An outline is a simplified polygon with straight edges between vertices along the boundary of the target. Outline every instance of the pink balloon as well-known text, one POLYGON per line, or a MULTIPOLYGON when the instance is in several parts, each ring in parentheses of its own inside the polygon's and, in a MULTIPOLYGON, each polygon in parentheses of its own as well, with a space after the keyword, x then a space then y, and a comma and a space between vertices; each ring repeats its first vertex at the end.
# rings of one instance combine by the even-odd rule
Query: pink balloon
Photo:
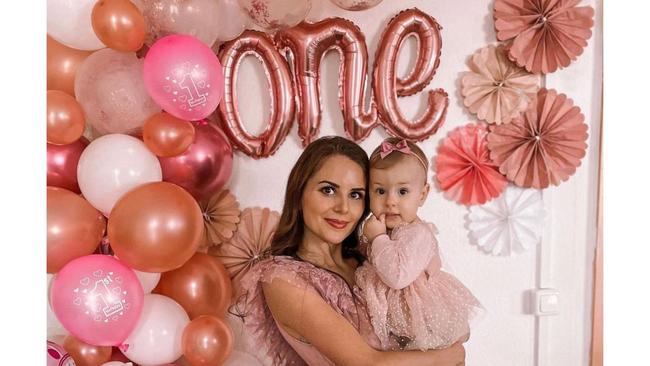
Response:
POLYGON ((213 113, 222 98, 224 85, 222 66, 213 51, 203 43, 194 37, 185 35, 170 35, 159 40, 152 45, 145 57, 144 64, 144 79, 145 85, 151 97, 167 112, 181 119, 193 121, 202 119, 213 113))
POLYGON ((194 123, 195 131, 195 142, 181 155, 165 158, 159 157, 160 164, 162 169, 163 180, 183 187, 199 201, 209 197, 224 186, 231 174, 232 168, 233 151, 224 132, 213 124, 205 120, 194 123))
POLYGON ((142 311, 144 294, 142 287, 134 272, 115 258, 105 255, 88 255, 70 261, 56 276, 52 283, 50 301, 55 315, 67 330, 76 337, 86 343, 101 346, 109 346, 120 345, 135 327, 142 311))
POLYGON ((81 193, 78 183, 77 176, 77 167, 79 159, 83 151, 89 143, 86 138, 82 137, 73 143, 62 145, 47 144, 47 185, 67 189, 76 193, 81 193))
POLYGON ((47 366, 75 366, 75 363, 71 356, 65 351, 63 347, 51 341, 47 341, 47 366))

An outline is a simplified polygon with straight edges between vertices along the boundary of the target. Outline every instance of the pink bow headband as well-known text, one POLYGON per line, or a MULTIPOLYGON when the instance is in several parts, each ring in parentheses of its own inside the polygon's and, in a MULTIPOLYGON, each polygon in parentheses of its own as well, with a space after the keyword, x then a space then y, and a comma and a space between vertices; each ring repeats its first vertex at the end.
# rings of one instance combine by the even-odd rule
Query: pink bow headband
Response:
POLYGON ((425 172, 428 169, 421 157, 414 153, 412 151, 409 147, 407 141, 403 139, 403 140, 398 141, 395 145, 387 141, 382 142, 380 149, 380 158, 383 159, 392 153, 396 151, 407 155, 411 155, 415 157, 421 164, 425 168, 425 172))

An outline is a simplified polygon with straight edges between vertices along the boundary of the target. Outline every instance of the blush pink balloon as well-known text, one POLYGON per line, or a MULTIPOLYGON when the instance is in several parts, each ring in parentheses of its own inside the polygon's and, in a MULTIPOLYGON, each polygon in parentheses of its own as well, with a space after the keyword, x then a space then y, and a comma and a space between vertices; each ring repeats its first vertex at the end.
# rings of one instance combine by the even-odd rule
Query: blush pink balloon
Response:
POLYGON ((215 125, 204 120, 194 123, 195 133, 195 141, 183 154, 166 158, 159 157, 163 180, 181 186, 199 201, 207 198, 223 187, 231 175, 233 154, 232 148, 224 132, 215 125))
POLYGON ((82 137, 80 139, 72 143, 64 145, 59 145, 47 144, 47 185, 67 189, 76 193, 81 193, 77 178, 77 167, 79 159, 83 151, 89 143, 86 138, 82 137))
POLYGON ((105 255, 88 255, 70 261, 56 276, 52 283, 50 298, 51 305, 56 316, 66 329, 77 338, 86 343, 99 346, 109 346, 120 345, 134 329, 142 311, 144 294, 138 278, 132 270, 113 257, 105 255))
POLYGON ((145 57, 144 64, 144 80, 147 90, 152 98, 167 112, 181 119, 193 121, 200 120, 212 114, 217 107, 223 95, 224 81, 222 67, 217 57, 211 49, 195 37, 184 35, 172 35, 162 38, 153 44, 145 57))

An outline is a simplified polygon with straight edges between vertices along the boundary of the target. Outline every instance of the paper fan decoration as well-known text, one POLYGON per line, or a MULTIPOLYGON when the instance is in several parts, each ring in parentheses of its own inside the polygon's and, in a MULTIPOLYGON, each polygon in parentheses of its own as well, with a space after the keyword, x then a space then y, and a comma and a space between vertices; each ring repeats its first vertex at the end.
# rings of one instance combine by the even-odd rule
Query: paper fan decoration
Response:
POLYGON ((237 228, 237 224, 240 220, 240 213, 239 204, 233 194, 231 194, 229 190, 225 189, 219 191, 209 199, 200 203, 200 207, 203 214, 204 222, 204 237, 199 250, 205 251, 212 246, 217 246, 230 239, 237 228))
POLYGON ((438 154, 435 160, 436 177, 440 187, 448 198, 463 204, 471 205, 476 204, 482 204, 500 195, 507 183, 505 177, 499 173, 496 165, 490 160, 486 137, 488 132, 486 125, 482 122, 457 128, 451 132, 438 149, 438 154))
POLYGON ((508 123, 513 118, 525 110, 539 88, 540 76, 529 73, 516 65, 508 59, 505 47, 488 46, 481 49, 473 55, 469 64, 471 72, 465 72, 461 80, 461 93, 464 98, 464 105, 480 119, 489 123, 508 123))
POLYGON ((543 229, 546 212, 544 208, 540 190, 530 189, 523 189, 515 186, 509 185, 500 197, 482 206, 472 206, 468 215, 470 238, 484 251, 493 255, 507 256, 514 254, 519 254, 536 245, 540 242, 543 229))
POLYGON ((577 6, 581 0, 495 0, 494 11, 495 25, 498 40, 504 41, 513 39, 509 51, 509 55, 512 60, 532 73, 547 73, 554 72, 559 68, 566 67, 582 53, 592 33, 594 10, 591 6, 577 6))
POLYGON ((232 238, 228 241, 217 247, 210 248, 208 253, 220 259, 230 274, 233 284, 233 296, 237 296, 239 292, 239 281, 261 257, 264 251, 270 246, 273 235, 279 222, 279 213, 266 208, 255 207, 253 208, 247 208, 242 211, 237 229, 232 238))
POLYGON ((498 166, 501 173, 505 174, 509 180, 522 187, 543 189, 551 184, 558 185, 574 174, 586 152, 587 126, 584 122, 584 116, 578 107, 573 105, 573 101, 564 94, 559 94, 555 91, 542 88, 524 114, 516 118, 510 123, 492 127, 487 139, 491 157, 498 166))

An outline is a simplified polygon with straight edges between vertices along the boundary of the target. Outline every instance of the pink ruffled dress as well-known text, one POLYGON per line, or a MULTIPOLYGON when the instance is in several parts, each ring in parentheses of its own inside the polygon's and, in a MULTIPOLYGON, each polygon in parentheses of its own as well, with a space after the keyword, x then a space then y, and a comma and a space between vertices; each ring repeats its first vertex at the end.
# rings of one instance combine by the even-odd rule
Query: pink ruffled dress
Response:
POLYGON ((334 365, 334 363, 310 344, 288 334, 279 327, 266 304, 262 289, 262 284, 271 282, 275 279, 281 279, 301 289, 314 292, 324 299, 332 308, 350 322, 371 347, 379 349, 379 341, 374 333, 362 298, 358 288, 351 288, 340 275, 296 258, 288 256, 276 256, 258 262, 241 280, 241 286, 245 290, 243 296, 237 300, 234 311, 244 320, 244 328, 248 336, 252 338, 251 346, 255 347, 254 354, 265 353, 272 361, 272 365, 334 365))
POLYGON ((428 350, 448 347, 469 333, 469 325, 483 310, 482 306, 469 290, 454 276, 442 270, 438 245, 435 237, 437 230, 433 224, 417 220, 412 223, 399 226, 392 230, 390 237, 385 234, 376 237, 368 248, 368 260, 355 273, 357 286, 362 290, 374 330, 380 341, 382 350, 396 350, 395 343, 399 344, 399 349, 414 350, 428 350))

